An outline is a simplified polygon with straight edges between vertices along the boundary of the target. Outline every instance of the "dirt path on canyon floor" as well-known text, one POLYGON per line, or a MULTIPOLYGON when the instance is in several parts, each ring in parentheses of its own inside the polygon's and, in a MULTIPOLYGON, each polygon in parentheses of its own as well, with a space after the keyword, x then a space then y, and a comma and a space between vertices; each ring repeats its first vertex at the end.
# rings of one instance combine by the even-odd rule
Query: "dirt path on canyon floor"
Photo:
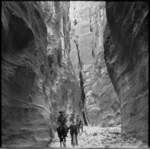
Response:
MULTIPOLYGON (((78 137, 78 146, 76 146, 76 148, 80 148, 89 147, 89 148, 94 147, 103 147, 110 148, 108 147, 115 148, 119 147, 128 148, 139 148, 137 147, 147 148, 147 144, 143 143, 142 141, 132 137, 128 138, 124 137, 121 137, 121 128, 119 127, 112 127, 106 128, 94 127, 88 126, 90 127, 85 126, 84 129, 84 131, 81 136, 80 134, 78 137)), ((58 138, 56 133, 52 143, 48 146, 51 147, 60 147, 59 139, 58 138)), ((70 133, 68 133, 68 137, 66 139, 66 147, 68 148, 72 147, 71 144, 71 140, 70 133)))

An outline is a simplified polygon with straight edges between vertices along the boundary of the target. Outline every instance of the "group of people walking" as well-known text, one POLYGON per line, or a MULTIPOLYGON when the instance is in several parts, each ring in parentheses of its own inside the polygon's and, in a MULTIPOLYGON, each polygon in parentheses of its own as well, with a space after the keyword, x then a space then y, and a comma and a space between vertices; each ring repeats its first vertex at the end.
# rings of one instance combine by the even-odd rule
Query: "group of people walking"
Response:
POLYGON ((73 143, 73 135, 75 132, 76 136, 76 142, 77 140, 77 136, 80 132, 80 128, 83 133, 83 122, 81 117, 80 116, 80 115, 75 116, 75 115, 76 114, 72 113, 68 120, 63 111, 60 111, 59 114, 60 114, 57 119, 58 129, 57 127, 58 138, 60 134, 60 133, 59 131, 61 127, 63 127, 65 131, 65 137, 67 137, 68 130, 70 130, 71 139, 71 143, 73 143))

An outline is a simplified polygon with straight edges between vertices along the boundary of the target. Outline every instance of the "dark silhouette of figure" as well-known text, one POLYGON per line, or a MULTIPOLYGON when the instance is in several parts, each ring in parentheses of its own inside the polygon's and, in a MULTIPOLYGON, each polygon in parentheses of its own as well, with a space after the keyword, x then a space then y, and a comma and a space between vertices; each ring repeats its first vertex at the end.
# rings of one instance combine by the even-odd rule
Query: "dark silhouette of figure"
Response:
POLYGON ((80 131, 81 130, 83 134, 83 122, 80 116, 81 115, 77 115, 76 121, 78 128, 78 133, 81 134, 80 131))
POLYGON ((65 116, 64 117, 64 112, 62 111, 59 112, 60 114, 57 119, 57 123, 59 126, 57 129, 58 136, 60 140, 60 147, 62 147, 62 143, 63 141, 63 145, 66 146, 66 136, 67 138, 68 127, 66 123, 67 123, 67 120, 65 116))

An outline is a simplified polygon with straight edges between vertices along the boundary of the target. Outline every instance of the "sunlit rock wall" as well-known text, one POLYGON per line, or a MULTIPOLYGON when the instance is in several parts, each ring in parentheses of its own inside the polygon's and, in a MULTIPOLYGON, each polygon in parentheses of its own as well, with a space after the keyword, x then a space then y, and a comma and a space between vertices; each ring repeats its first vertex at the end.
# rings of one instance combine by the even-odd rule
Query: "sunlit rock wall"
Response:
POLYGON ((69 20, 68 15, 69 7, 69 3, 51 2, 46 5, 50 8, 45 12, 43 5, 39 2, 3 2, 2 5, 2 79, 2 146, 5 147, 46 147, 52 138, 54 131, 56 128, 56 119, 59 110, 65 110, 68 114, 74 111, 81 111, 78 109, 82 109, 82 104, 80 101, 80 90, 72 69, 67 53, 70 48, 69 45, 69 20), (47 22, 53 25, 46 24, 46 15, 45 13, 50 11, 50 15, 47 22), (48 25, 51 26, 47 28, 48 25))
POLYGON ((85 96, 85 107, 87 111, 90 124, 92 125, 109 126, 114 126, 120 124, 120 103, 118 99, 117 95, 114 89, 108 74, 107 69, 104 58, 103 39, 103 34, 105 27, 106 23, 105 2, 92 2, 71 2, 70 7, 71 32, 70 34, 71 38, 71 48, 70 55, 72 63, 77 76, 81 76, 79 74, 81 71, 82 77, 77 78, 84 81, 83 85, 85 96))
POLYGON ((67 114, 71 114, 73 112, 80 113, 83 108, 83 105, 80 99, 80 88, 76 78, 75 73, 73 70, 72 64, 70 60, 69 54, 70 48, 70 24, 69 11, 70 3, 68 2, 41 2, 44 14, 48 32, 47 40, 48 40, 47 52, 49 59, 51 63, 51 67, 53 68, 55 80, 52 89, 52 91, 55 96, 55 100, 57 103, 56 113, 58 113, 58 110, 62 110, 66 111, 67 114))
POLYGON ((149 7, 148 3, 144 2, 118 2, 120 3, 106 2, 106 12, 107 16, 108 24, 106 28, 104 36, 105 36, 105 41, 104 45, 105 49, 105 58, 107 65, 109 74, 116 91, 119 97, 121 105, 121 115, 122 133, 128 135, 134 136, 143 140, 147 142, 148 140, 148 57, 148 38, 149 34, 148 32, 149 26, 148 21, 149 11, 149 7))

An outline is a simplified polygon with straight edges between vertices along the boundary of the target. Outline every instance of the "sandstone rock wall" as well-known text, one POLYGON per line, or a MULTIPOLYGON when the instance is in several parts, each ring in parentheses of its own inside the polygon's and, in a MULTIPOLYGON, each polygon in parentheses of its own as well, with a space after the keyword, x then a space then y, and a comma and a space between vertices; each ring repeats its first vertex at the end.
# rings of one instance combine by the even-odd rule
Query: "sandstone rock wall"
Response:
POLYGON ((106 28, 104 36, 105 38, 105 45, 104 43, 105 50, 105 54, 104 52, 106 62, 108 69, 109 74, 115 89, 118 95, 121 105, 121 113, 122 121, 121 119, 122 129, 122 133, 129 135, 134 136, 143 140, 147 142, 148 140, 148 34, 149 25, 148 22, 149 10, 148 3, 144 2, 118 2, 120 3, 106 2, 106 12, 107 16, 108 24, 106 28))
POLYGON ((82 108, 82 102, 80 102, 80 88, 72 71, 72 67, 67 53, 70 49, 69 36, 69 30, 70 30, 68 14, 69 8, 69 3, 67 2, 59 3, 61 2, 47 2, 48 9, 45 12, 43 4, 39 2, 3 2, 2 5, 2 143, 3 147, 40 147, 46 147, 53 137, 53 132, 56 128, 56 119, 59 110, 65 110, 68 115, 73 111, 80 111, 82 108))
POLYGON ((146 141, 148 140, 148 24, 148 17, 149 13, 148 4, 140 2, 136 3, 130 3, 126 2, 122 3, 106 3, 105 9, 105 2, 71 2, 71 7, 69 2, 56 2, 3 2, 2 5, 2 69, 2 143, 3 147, 46 147, 53 137, 56 126, 56 119, 59 110, 64 110, 68 116, 70 113, 83 114, 84 119, 87 119, 91 125, 112 126, 122 124, 122 133, 137 137, 146 141), (103 47, 103 34, 105 28, 104 38, 105 40, 105 53, 103 47), (106 16, 108 20, 106 28, 106 16), (121 112, 122 120, 119 117, 121 112), (71 14, 69 20, 69 13, 71 14))
POLYGON ((69 11, 70 3, 68 2, 41 2, 42 7, 45 15, 45 21, 47 26, 48 32, 48 42, 47 51, 48 57, 52 58, 52 67, 55 73, 55 75, 53 76, 57 77, 55 78, 52 90, 56 95, 55 99, 56 97, 58 104, 57 111, 62 109, 62 110, 66 111, 67 114, 71 114, 73 111, 79 113, 81 113, 81 111, 83 107, 82 102, 80 99, 80 93, 81 95, 80 87, 78 83, 76 78, 75 73, 73 70, 69 55, 70 47, 70 24, 69 11))
POLYGON ((117 95, 114 89, 108 74, 107 69, 104 58, 103 39, 103 34, 105 27, 106 23, 105 2, 87 2, 71 2, 70 9, 71 31, 70 36, 71 34, 71 48, 70 55, 72 63, 77 76, 79 76, 78 80, 84 82, 82 87, 85 95, 85 107, 88 115, 89 121, 91 125, 110 126, 114 126, 120 124, 120 103, 118 99, 117 95))

